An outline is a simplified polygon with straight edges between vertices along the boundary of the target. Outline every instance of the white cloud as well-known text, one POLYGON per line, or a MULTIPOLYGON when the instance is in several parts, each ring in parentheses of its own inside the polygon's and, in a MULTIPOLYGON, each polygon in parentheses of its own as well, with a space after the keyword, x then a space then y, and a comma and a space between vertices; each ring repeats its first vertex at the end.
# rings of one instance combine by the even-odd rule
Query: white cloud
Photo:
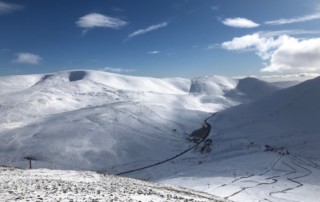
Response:
POLYGON ((284 35, 318 35, 320 34, 320 30, 278 30, 276 31, 263 31, 257 32, 260 36, 269 37, 284 35))
POLYGON ((227 26, 235 27, 240 28, 251 28, 258 27, 259 25, 259 24, 254 22, 251 20, 245 18, 241 18, 237 17, 239 18, 227 18, 222 21, 223 24, 227 26))
POLYGON ((258 55, 264 60, 266 61, 265 67, 260 71, 271 73, 269 72, 284 73, 315 73, 320 71, 320 38, 300 39, 286 35, 282 35, 275 37, 269 37, 258 34, 260 33, 256 33, 251 35, 247 35, 240 37, 235 38, 230 41, 222 43, 222 47, 228 50, 243 51, 254 51, 258 55))
POLYGON ((98 27, 110 28, 117 29, 122 27, 126 25, 128 23, 118 18, 115 18, 100 14, 96 13, 91 13, 79 18, 79 19, 76 23, 77 26, 88 29, 98 27))
POLYGON ((155 51, 149 51, 148 54, 159 54, 161 52, 157 50, 153 50, 155 51))
POLYGON ((14 61, 15 63, 24 64, 30 64, 35 65, 39 64, 42 59, 39 55, 34 54, 30 53, 19 53, 18 55, 17 53, 17 57, 14 61))
POLYGON ((281 72, 279 73, 286 72, 315 72, 320 70, 320 38, 304 39, 299 40, 291 37, 290 39, 281 44, 277 50, 273 53, 270 59, 270 64, 260 71, 267 72, 281 72))
POLYGON ((303 16, 292 18, 283 19, 279 19, 271 21, 266 21, 265 24, 276 25, 290 24, 294 23, 303 22, 309 21, 316 20, 320 19, 320 13, 313 13, 315 14, 311 14, 303 16))
POLYGON ((149 32, 154 31, 161 28, 166 27, 168 24, 168 22, 162 22, 164 23, 160 23, 158 24, 152 25, 144 29, 140 29, 135 31, 128 36, 128 39, 139 35, 145 34, 149 32))
POLYGON ((133 72, 136 70, 130 69, 116 68, 108 67, 106 67, 100 70, 104 71, 118 73, 126 73, 133 72))
POLYGON ((15 11, 20 10, 24 7, 21 6, 16 4, 8 3, 1 1, 0 2, 0 15, 2 14, 6 14, 11 13, 15 11))
POLYGON ((236 37, 231 40, 232 41, 223 42, 222 44, 222 48, 229 50, 242 51, 255 51, 257 55, 258 55, 263 59, 265 60, 270 58, 274 50, 280 46, 283 42, 283 41, 288 39, 288 36, 284 35, 277 38, 269 37, 264 37, 259 34, 259 33, 255 33, 251 35, 247 35, 240 37, 236 37))

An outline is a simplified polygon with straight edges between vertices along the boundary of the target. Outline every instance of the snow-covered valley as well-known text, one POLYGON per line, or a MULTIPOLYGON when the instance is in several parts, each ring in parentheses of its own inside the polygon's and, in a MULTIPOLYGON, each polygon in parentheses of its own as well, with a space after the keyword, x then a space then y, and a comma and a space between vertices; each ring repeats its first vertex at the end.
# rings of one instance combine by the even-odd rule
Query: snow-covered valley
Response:
MULTIPOLYGON (((235 79, 219 76, 208 76, 191 79, 175 78, 163 79, 127 76, 95 71, 81 70, 39 75, 12 76, 0 78, 0 165, 28 168, 28 163, 23 157, 30 156, 36 159, 32 164, 34 168, 44 168, 64 170, 88 170, 114 174, 156 163, 172 157, 193 146, 193 142, 185 142, 187 136, 195 130, 202 127, 204 120, 216 112, 216 115, 207 121, 213 126, 209 136, 213 141, 212 151, 208 153, 203 153, 192 150, 173 160, 157 166, 128 174, 125 176, 161 183, 186 187, 235 201, 315 201, 320 195, 319 129, 317 122, 320 117, 320 82, 319 78, 285 89, 254 78, 235 79)), ((51 175, 55 172, 63 173, 63 171, 37 170, 25 171, 17 170, 28 175, 51 175)), ((9 171, 1 171, 1 179, 7 179, 9 171)))

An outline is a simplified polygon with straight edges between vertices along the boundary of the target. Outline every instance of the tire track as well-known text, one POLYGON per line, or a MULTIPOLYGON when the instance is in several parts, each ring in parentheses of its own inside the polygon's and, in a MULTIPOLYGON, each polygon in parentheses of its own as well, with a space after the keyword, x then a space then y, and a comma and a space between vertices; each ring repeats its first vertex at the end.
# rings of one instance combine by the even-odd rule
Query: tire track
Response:
MULTIPOLYGON (((277 183, 279 181, 275 178, 282 177, 280 176, 273 176, 271 177, 266 178, 263 180, 273 180, 270 182, 263 182, 257 183, 257 184, 252 186, 242 187, 239 191, 235 192, 232 194, 226 197, 224 197, 224 199, 228 199, 248 189, 254 188, 258 186, 267 185, 269 185, 277 183)), ((274 168, 279 162, 282 158, 284 156, 279 156, 275 162, 271 167, 270 169, 269 169, 264 172, 257 175, 252 174, 248 176, 239 178, 235 180, 234 180, 228 184, 227 185, 231 184, 242 179, 251 177, 256 176, 262 176, 268 173, 275 169, 274 168)))
POLYGON ((253 174, 247 176, 243 176, 232 181, 226 184, 223 184, 215 188, 214 190, 219 189, 219 188, 227 186, 232 184, 242 179, 250 178, 251 177, 255 175, 253 174))
POLYGON ((202 140, 201 142, 200 142, 184 151, 168 159, 161 161, 157 163, 146 166, 139 168, 123 172, 118 173, 115 175, 122 175, 138 171, 146 169, 152 167, 154 167, 167 162, 179 157, 180 156, 181 156, 189 151, 193 149, 197 146, 203 142, 202 140))
MULTIPOLYGON (((274 184, 278 182, 277 178, 284 177, 289 175, 298 173, 299 172, 297 168, 297 167, 305 171, 304 174, 298 176, 292 177, 287 177, 286 179, 291 182, 295 184, 296 184, 296 186, 290 187, 279 191, 269 192, 269 196, 284 200, 286 200, 285 198, 281 198, 274 195, 277 194, 282 193, 286 193, 289 191, 300 188, 301 187, 305 185, 297 179, 303 178, 308 176, 312 174, 313 172, 305 166, 309 166, 311 165, 302 160, 294 156, 289 156, 290 160, 290 161, 294 166, 290 165, 287 163, 282 161, 281 163, 290 169, 289 171, 284 171, 287 172, 283 175, 278 175, 266 178, 264 179, 267 180, 272 180, 272 182, 262 182, 257 184, 253 186, 242 187, 241 189, 224 198, 228 199, 237 195, 246 190, 257 187, 257 186, 268 185, 274 184)), ((272 171, 276 171, 279 172, 282 170, 274 170, 275 166, 279 163, 283 156, 280 156, 273 165, 270 169, 256 176, 262 176, 272 171)), ((231 184, 242 179, 239 178, 227 184, 219 186, 222 187, 231 184)), ((266 198, 265 198, 261 201, 272 201, 266 198)), ((248 178, 249 176, 245 177, 243 178, 248 178)), ((255 175, 250 175, 251 177, 255 175)))
POLYGON ((296 159, 297 162, 301 162, 299 163, 301 164, 312 167, 320 171, 320 166, 316 163, 310 160, 301 158, 302 157, 298 157, 297 155, 292 154, 291 157, 295 159, 296 159))
MULTIPOLYGON (((242 179, 250 178, 251 177, 256 176, 253 174, 250 175, 241 177, 234 180, 229 183, 225 184, 223 184, 219 186, 214 189, 215 190, 219 188, 227 186, 232 184, 242 179)), ((275 166, 276 166, 283 156, 279 156, 272 165, 270 169, 268 169, 264 172, 257 175, 257 176, 261 176, 266 174, 272 171, 272 169, 273 171, 275 166)))
MULTIPOLYGON (((300 168, 306 171, 308 173, 299 176, 293 177, 288 177, 287 180, 295 184, 297 184, 296 186, 287 188, 279 191, 271 192, 270 191, 269 195, 275 197, 277 197, 273 195, 275 194, 283 193, 287 193, 287 192, 298 188, 303 186, 304 184, 302 182, 295 180, 298 179, 303 178, 308 176, 313 173, 311 170, 305 167, 298 163, 297 163, 295 159, 289 156, 291 163, 300 168)), ((283 162, 283 164, 292 169, 292 172, 291 172, 286 175, 297 173, 298 171, 297 169, 292 166, 283 162)), ((278 196, 277 198, 279 198, 278 196)))
POLYGON ((253 186, 244 187, 242 188, 238 191, 226 197, 224 197, 224 199, 228 199, 248 189, 254 188, 260 186, 265 185, 269 185, 274 184, 278 182, 278 180, 274 178, 280 177, 278 176, 272 176, 274 177, 265 178, 265 180, 272 180, 272 182, 262 182, 257 184, 253 186))

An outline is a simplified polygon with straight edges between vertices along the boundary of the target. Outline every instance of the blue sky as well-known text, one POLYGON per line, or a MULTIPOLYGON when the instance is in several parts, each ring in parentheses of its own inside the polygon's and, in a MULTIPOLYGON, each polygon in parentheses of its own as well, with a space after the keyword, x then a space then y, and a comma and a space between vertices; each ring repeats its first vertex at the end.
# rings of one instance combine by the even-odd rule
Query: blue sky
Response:
POLYGON ((51 72, 74 69, 91 69, 109 71, 133 75, 160 77, 192 77, 211 74, 231 76, 258 75, 275 75, 318 74, 320 66, 320 39, 320 3, 314 0, 157 0, 21 0, 0 0, 0 75, 26 74, 51 72))

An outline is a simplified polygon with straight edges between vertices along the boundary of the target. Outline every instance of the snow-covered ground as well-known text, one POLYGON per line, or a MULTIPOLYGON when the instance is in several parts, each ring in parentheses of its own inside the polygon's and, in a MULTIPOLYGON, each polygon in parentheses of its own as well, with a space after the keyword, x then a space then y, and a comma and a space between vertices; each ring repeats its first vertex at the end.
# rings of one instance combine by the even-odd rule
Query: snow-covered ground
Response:
POLYGON ((163 79, 127 76, 94 71, 81 70, 41 75, 15 76, 0 78, 0 164, 22 167, 28 167, 28 162, 22 157, 31 156, 37 159, 32 165, 37 168, 88 170, 101 171, 114 174, 152 164, 169 158, 194 145, 184 141, 188 134, 202 126, 204 120, 214 112, 219 113, 208 121, 213 125, 210 135, 214 142, 212 152, 203 154, 191 151, 169 162, 137 172, 125 174, 130 177, 191 188, 236 201, 316 201, 320 196, 320 188, 319 130, 317 121, 320 117, 320 87, 319 78, 282 90, 276 86, 253 78, 235 79, 219 76, 208 76, 191 79, 175 78, 163 79), (272 151, 266 151, 268 144, 272 151))
POLYGON ((165 183, 180 185, 204 191, 237 201, 318 201, 320 194, 320 149, 319 145, 320 137, 320 130, 318 120, 320 120, 320 77, 280 91, 250 103, 233 107, 220 112, 210 120, 213 127, 210 136, 215 142, 211 153, 201 157, 193 154, 176 161, 172 174, 153 175, 154 170, 146 175, 151 179, 165 183))
POLYGON ((117 172, 129 167, 156 162, 187 148, 189 145, 184 142, 186 136, 203 124, 203 120, 211 114, 244 101, 249 102, 254 96, 251 84, 259 83, 259 96, 276 91, 277 88, 253 78, 250 83, 246 83, 247 79, 241 80, 218 76, 202 77, 193 79, 173 78, 158 79, 154 78, 126 76, 102 72, 78 70, 80 71, 62 72, 42 75, 14 76, 0 78, 0 96, 0 164, 22 167, 26 166, 25 156, 31 156, 37 159, 33 165, 37 168, 44 168, 93 170, 117 172))
POLYGON ((31 170, 23 170, 11 168, 0 167, 0 201, 76 201, 86 201, 90 202, 97 201, 130 201, 134 202, 143 201, 151 201, 155 202, 159 201, 192 201, 205 202, 203 201, 220 202, 227 201, 203 192, 199 192, 183 188, 162 185, 133 179, 109 175, 105 175, 92 172, 65 171, 41 169, 31 170))
MULTIPOLYGON (((149 178, 151 180, 167 184, 179 185, 193 189, 204 191, 208 193, 235 201, 303 201, 315 202, 320 196, 320 188, 319 184, 320 174, 320 166, 312 162, 298 156, 288 155, 282 156, 272 152, 265 152, 253 148, 249 149, 245 149, 232 157, 217 154, 214 158, 208 155, 199 158, 195 157, 183 158, 172 163, 171 169, 167 169, 166 173, 161 172, 166 166, 156 168, 148 172, 149 178), (160 174, 153 175, 159 171, 160 174)), ((146 172, 142 175, 147 176, 146 172)))

